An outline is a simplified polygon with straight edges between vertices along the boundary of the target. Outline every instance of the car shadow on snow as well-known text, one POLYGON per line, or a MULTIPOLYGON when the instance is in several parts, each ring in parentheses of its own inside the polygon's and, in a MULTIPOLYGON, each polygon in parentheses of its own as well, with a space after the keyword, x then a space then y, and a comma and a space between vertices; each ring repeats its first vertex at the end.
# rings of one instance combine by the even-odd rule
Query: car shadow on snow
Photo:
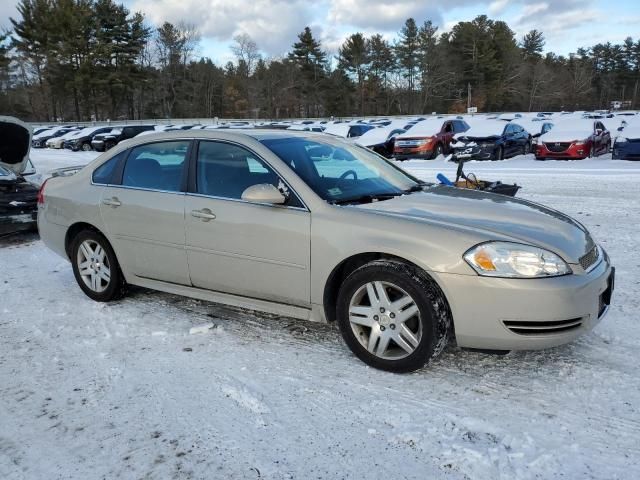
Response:
MULTIPOLYGON (((194 325, 211 322, 217 327, 221 326, 225 331, 244 340, 277 344, 284 342, 291 346, 299 347, 301 355, 306 350, 321 351, 328 355, 339 355, 363 368, 369 368, 352 355, 344 344, 336 323, 327 324, 290 318, 173 295, 132 286, 124 302, 133 301, 151 306, 163 305, 187 313, 190 321, 194 325)), ((590 340, 579 339, 573 343, 538 351, 513 351, 503 355, 499 355, 460 348, 453 343, 449 344, 443 353, 424 368, 408 375, 426 376, 428 377, 446 375, 481 377, 499 377, 507 372, 511 378, 516 370, 525 370, 533 372, 536 377, 542 377, 567 368, 576 363, 585 361, 586 353, 590 347, 590 340)))

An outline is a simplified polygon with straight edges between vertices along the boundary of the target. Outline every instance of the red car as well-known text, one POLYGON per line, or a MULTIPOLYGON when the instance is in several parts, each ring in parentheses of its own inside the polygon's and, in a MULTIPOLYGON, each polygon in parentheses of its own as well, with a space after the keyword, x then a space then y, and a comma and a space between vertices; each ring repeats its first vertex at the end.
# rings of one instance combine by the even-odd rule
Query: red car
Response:
POLYGON ((412 158, 435 159, 438 155, 450 152, 450 144, 454 134, 464 132, 470 128, 468 124, 463 120, 458 119, 430 118, 417 123, 405 133, 396 137, 393 155, 397 160, 403 160, 412 158))
POLYGON ((535 153, 536 160, 548 159, 583 159, 589 157, 594 157, 608 152, 610 147, 611 139, 610 133, 601 121, 592 119, 564 119, 554 124, 551 130, 540 137, 535 153))

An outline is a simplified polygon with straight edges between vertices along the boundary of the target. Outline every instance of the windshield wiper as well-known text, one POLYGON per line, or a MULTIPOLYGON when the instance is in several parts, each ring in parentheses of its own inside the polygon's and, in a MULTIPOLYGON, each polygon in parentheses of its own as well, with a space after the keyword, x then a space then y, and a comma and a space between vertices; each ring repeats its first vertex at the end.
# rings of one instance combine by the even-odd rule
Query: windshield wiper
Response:
POLYGON ((404 194, 404 192, 388 192, 390 193, 367 194, 362 195, 343 199, 337 199, 330 202, 331 204, 338 205, 354 203, 370 203, 374 201, 387 200, 404 194))
POLYGON ((424 187, 429 185, 425 182, 421 182, 409 188, 404 190, 403 193, 412 193, 416 192, 423 191, 424 187))

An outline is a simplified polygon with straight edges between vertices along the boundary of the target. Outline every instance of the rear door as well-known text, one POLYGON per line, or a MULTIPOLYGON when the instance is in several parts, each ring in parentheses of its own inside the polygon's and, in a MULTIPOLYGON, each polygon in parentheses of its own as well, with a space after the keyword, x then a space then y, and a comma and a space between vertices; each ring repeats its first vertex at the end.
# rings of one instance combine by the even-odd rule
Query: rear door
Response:
POLYGON ((126 152, 126 157, 121 160, 113 182, 103 189, 100 208, 102 217, 119 258, 126 266, 127 270, 139 277, 186 285, 190 283, 185 250, 184 209, 188 152, 192 142, 188 140, 173 140, 162 142, 154 142, 137 146, 126 152))
POLYGON ((310 213, 293 191, 289 188, 273 168, 255 154, 242 146, 230 142, 200 140, 198 146, 185 205, 186 247, 192 284, 196 287, 293 305, 308 306, 310 302, 310 213), (242 200, 242 192, 251 185, 270 183, 289 192, 289 200, 286 205, 270 205, 242 200))

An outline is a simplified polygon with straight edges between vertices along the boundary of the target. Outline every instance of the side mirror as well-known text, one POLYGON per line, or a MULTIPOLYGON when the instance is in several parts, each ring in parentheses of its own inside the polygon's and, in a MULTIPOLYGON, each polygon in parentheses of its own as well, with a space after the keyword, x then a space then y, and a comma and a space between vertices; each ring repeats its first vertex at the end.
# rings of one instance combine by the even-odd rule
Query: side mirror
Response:
POLYGON ((240 199, 250 202, 280 205, 284 204, 286 200, 285 196, 273 185, 264 183, 266 184, 259 184, 253 185, 244 190, 240 199))

